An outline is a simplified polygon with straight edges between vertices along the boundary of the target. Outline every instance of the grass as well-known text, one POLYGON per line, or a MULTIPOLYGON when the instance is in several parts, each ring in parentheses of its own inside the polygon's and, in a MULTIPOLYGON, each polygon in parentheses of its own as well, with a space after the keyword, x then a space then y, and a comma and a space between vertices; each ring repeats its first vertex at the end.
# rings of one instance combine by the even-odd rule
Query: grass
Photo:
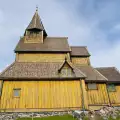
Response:
MULTIPOLYGON (((33 120, 76 120, 76 119, 69 115, 66 115, 62 116, 54 116, 41 118, 34 118, 33 120)), ((31 120, 33 119, 31 118, 20 118, 18 119, 16 120, 31 120)))
MULTIPOLYGON (((70 115, 65 115, 63 116, 53 116, 41 118, 33 118, 33 120, 78 120, 74 118, 70 115)), ((32 120, 32 118, 18 118, 20 119, 16 119, 19 120, 32 120)), ((114 119, 110 117, 108 120, 120 120, 120 117, 119 117, 115 119, 114 119)), ((83 120, 89 120, 86 116, 83 120)), ((104 120, 102 118, 98 120, 104 120)))

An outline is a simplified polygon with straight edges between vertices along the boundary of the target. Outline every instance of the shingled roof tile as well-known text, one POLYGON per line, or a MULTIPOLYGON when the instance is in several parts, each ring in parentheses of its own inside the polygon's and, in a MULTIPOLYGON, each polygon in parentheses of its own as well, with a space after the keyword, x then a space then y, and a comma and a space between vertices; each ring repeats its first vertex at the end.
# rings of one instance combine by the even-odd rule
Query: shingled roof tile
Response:
POLYGON ((47 37, 44 39, 44 43, 24 43, 24 39, 21 39, 17 45, 15 49, 15 52, 70 52, 70 50, 69 45, 67 39, 69 38, 65 37, 47 37))
POLYGON ((87 76, 86 81, 87 81, 90 82, 88 81, 100 82, 107 81, 107 78, 98 71, 91 66, 75 66, 79 69, 87 76))
MULTIPOLYGON (((1 73, 0 78, 1 79, 29 79, 27 80, 32 79, 45 79, 43 78, 49 79, 50 77, 50 79, 54 78, 59 79, 70 78, 66 76, 67 77, 59 76, 59 74, 58 70, 60 66, 63 63, 55 62, 49 63, 45 62, 41 63, 42 62, 38 63, 40 62, 36 63, 32 62, 15 62, 15 63, 9 66, 5 71, 1 73)), ((74 76, 69 77, 74 79, 77 78, 85 78, 85 77, 84 73, 83 75, 81 71, 76 68, 74 68, 75 76, 74 76)))
POLYGON ((108 83, 109 82, 115 83, 113 82, 119 82, 120 84, 120 72, 114 67, 102 67, 98 68, 95 68, 108 79, 108 83))
POLYGON ((86 46, 71 46, 71 56, 88 56, 89 58, 90 55, 88 51, 86 46))

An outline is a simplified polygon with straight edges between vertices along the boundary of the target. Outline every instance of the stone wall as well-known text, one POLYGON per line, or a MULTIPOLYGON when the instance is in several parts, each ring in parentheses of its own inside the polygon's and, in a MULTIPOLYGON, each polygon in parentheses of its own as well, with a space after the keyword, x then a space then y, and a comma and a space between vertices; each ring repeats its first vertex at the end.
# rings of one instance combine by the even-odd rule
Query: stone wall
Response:
POLYGON ((1 112, 0 115, 0 120, 16 120, 18 118, 33 118, 31 117, 35 118, 39 117, 39 118, 43 117, 54 116, 58 116, 56 115, 61 116, 67 114, 68 114, 72 115, 72 111, 62 111, 60 112, 33 112, 35 113, 30 112, 26 112, 22 113, 23 112, 19 113, 21 112, 13 112, 15 113, 11 112, 7 113, 8 112, 1 112))

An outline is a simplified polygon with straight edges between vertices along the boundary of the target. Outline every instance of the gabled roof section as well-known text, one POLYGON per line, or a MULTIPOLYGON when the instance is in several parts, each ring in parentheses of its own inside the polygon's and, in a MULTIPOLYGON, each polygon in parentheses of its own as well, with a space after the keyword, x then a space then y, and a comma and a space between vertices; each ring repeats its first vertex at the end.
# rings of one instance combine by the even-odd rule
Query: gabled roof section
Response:
POLYGON ((71 56, 76 57, 81 57, 86 56, 84 57, 89 57, 90 55, 88 51, 86 46, 71 46, 71 56))
POLYGON ((44 39, 44 43, 43 44, 41 43, 24 43, 24 39, 22 37, 21 39, 17 45, 15 49, 15 52, 70 52, 70 48, 68 42, 68 38, 66 37, 47 37, 44 39))
POLYGON ((60 72, 66 63, 72 70, 74 69, 72 64, 73 63, 69 62, 66 58, 65 61, 61 64, 59 70, 58 68, 58 72, 60 72))
POLYGON ((86 78, 86 76, 83 72, 78 69, 69 61, 65 58, 65 60, 59 67, 58 72, 60 73, 65 64, 67 64, 71 69, 75 75, 77 78, 78 76, 82 78, 86 78))
POLYGON ((74 71, 75 69, 74 73, 75 71, 75 76, 68 76, 64 77, 59 75, 58 69, 59 69, 62 63, 60 62, 54 62, 50 63, 44 62, 37 63, 29 62, 14 62, 14 63, 10 65, 7 69, 0 74, 0 79, 9 80, 17 80, 21 79, 26 80, 33 80, 40 79, 38 80, 48 79, 46 80, 54 79, 58 80, 59 79, 74 79, 74 80, 76 79, 85 78, 84 74, 82 74, 82 72, 78 69, 75 68, 74 71))
POLYGON ((91 81, 96 82, 103 82, 108 81, 108 79, 98 71, 91 66, 75 66, 84 73, 87 77, 86 78, 86 82, 93 82, 91 81))
POLYGON ((115 83, 113 82, 119 82, 120 84, 120 72, 114 67, 102 67, 98 68, 95 68, 108 79, 108 83, 109 82, 115 83))

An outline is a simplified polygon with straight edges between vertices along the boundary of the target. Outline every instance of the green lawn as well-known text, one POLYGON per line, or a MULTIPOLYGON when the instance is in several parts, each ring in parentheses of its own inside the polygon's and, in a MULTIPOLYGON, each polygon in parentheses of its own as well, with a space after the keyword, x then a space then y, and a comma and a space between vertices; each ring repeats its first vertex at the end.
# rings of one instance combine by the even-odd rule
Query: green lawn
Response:
MULTIPOLYGON (((69 115, 65 115, 63 116, 54 116, 41 118, 33 118, 33 120, 78 120, 69 115)), ((16 119, 19 120, 32 120, 32 118, 18 118, 20 119, 16 119)), ((111 118, 110 118, 107 120, 116 120, 111 118)), ((84 118, 83 120, 88 120, 88 118, 84 118)), ((95 119, 98 120, 104 120, 102 119, 95 119)), ((120 120, 120 118, 115 119, 118 120, 120 120)))
MULTIPOLYGON (((66 115, 62 116, 54 116, 41 118, 34 118, 33 120, 76 120, 76 119, 69 115, 66 115)), ((33 119, 31 118, 20 118, 18 119, 16 120, 31 120, 33 119)))

